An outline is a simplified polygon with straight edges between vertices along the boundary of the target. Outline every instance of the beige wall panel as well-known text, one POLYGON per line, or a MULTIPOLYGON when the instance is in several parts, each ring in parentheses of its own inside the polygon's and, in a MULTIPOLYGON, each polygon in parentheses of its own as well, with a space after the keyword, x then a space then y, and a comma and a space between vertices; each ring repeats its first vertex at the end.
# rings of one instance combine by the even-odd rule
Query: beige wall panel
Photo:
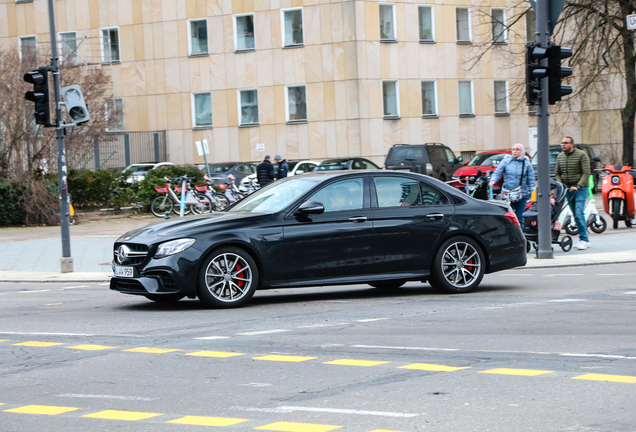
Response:
POLYGON ((405 7, 404 3, 396 3, 395 6, 396 16, 397 36, 397 40, 402 42, 407 40, 407 33, 406 29, 407 25, 407 22, 405 14, 405 7))
POLYGON ((152 39, 154 43, 153 45, 154 59, 165 59, 166 57, 164 51, 163 28, 163 23, 159 22, 153 24, 153 37, 152 39))
POLYGON ((347 120, 335 120, 336 132, 336 157, 345 157, 349 156, 348 141, 348 133, 347 129, 348 124, 347 120))
POLYGON ((303 16, 304 20, 303 24, 304 38, 304 42, 306 46, 321 44, 321 25, 320 6, 311 6, 303 8, 303 16))
POLYGON ((492 80, 480 79, 475 79, 473 82, 473 88, 475 104, 475 115, 494 115, 494 85, 492 80))
POLYGON ((125 25, 129 25, 134 24, 133 17, 133 8, 132 1, 128 0, 116 0, 118 1, 109 0, 114 3, 115 3, 118 11, 118 25, 122 26, 125 25))
POLYGON ((436 15, 436 39, 438 43, 456 43, 456 24, 455 5, 449 4, 437 6, 435 11, 436 15))
POLYGON ((183 134, 181 130, 169 130, 166 134, 167 147, 168 147, 167 151, 170 159, 173 163, 180 164, 184 164, 185 162, 183 144, 183 134))
POLYGON ((347 1, 342 3, 343 29, 343 41, 348 42, 356 40, 356 36, 355 9, 354 2, 349 2, 347 1))
MULTIPOLYGON (((485 130, 490 130, 495 131, 495 137, 494 144, 496 148, 508 148, 518 141, 511 142, 511 126, 510 117, 497 117, 483 116, 479 118, 482 119, 484 123, 490 123, 490 119, 492 119, 492 125, 493 129, 482 129, 485 130)), ((483 149, 486 144, 485 142, 477 142, 475 146, 476 149, 483 149)), ((526 128, 526 137, 528 134, 526 128)))
POLYGON ((228 121, 228 125, 234 127, 238 126, 238 110, 236 90, 227 90, 227 101, 228 121))
POLYGON ((297 149, 295 154, 291 152, 282 157, 288 158, 307 159, 309 156, 309 129, 308 124, 298 124, 297 127, 297 137, 296 142, 291 147, 297 149))
POLYGON ((282 68, 283 72, 282 76, 284 84, 288 85, 296 83, 295 74, 295 52, 300 48, 295 48, 293 49, 285 49, 281 50, 282 56, 282 68))
POLYGON ((308 84, 307 87, 308 114, 308 118, 309 122, 320 121, 324 121, 324 102, 323 83, 316 83, 312 84, 308 84))
POLYGON ((119 27, 120 45, 120 56, 122 62, 129 62, 135 60, 135 46, 134 29, 132 25, 128 25, 119 27))
POLYGON ((303 5, 303 0, 291 0, 291 7, 302 7, 303 5))
POLYGON ((366 43, 360 42, 355 44, 357 62, 356 63, 357 67, 356 76, 357 79, 364 79, 368 78, 367 61, 367 48, 366 43))
POLYGON ((162 23, 162 32, 164 55, 166 59, 171 58, 179 57, 179 42, 178 21, 170 21, 162 23))
POLYGON ((151 0, 151 22, 155 23, 162 22, 163 20, 163 9, 162 4, 163 0, 151 0))
POLYGON ((143 36, 142 41, 143 39, 143 59, 155 59, 154 48, 155 41, 154 43, 153 24, 143 24, 142 26, 143 36))
POLYGON ((0 4, 0 38, 4 38, 9 37, 10 32, 9 31, 9 21, 10 19, 8 13, 8 9, 6 4, 0 4))
POLYGON ((396 129, 400 129, 400 120, 383 120, 382 125, 382 135, 381 133, 383 144, 383 154, 387 154, 389 149, 393 144, 397 142, 401 142, 401 133, 398 138, 400 139, 396 140, 395 133, 396 129))
POLYGON ((90 15, 89 0, 76 0, 75 4, 76 8, 74 12, 74 26, 75 26, 73 30, 85 30, 90 29, 90 15))
POLYGON ((256 152, 256 144, 261 143, 260 127, 255 127, 253 128, 248 128, 250 132, 249 137, 250 138, 248 151, 245 156, 241 155, 241 160, 256 160, 260 152, 256 152))
POLYGON ((182 81, 180 71, 180 62, 178 58, 165 59, 165 79, 166 93, 170 94, 177 93, 181 92, 181 83, 182 81))
MULTIPOLYGON (((475 148, 476 134, 476 118, 472 117, 473 118, 459 118, 459 151, 467 151, 475 148)), ((456 147, 452 146, 455 151, 456 147)))
POLYGON ((333 79, 337 81, 346 79, 346 67, 345 54, 344 43, 332 43, 333 55, 333 79))
POLYGON ((124 89, 123 95, 128 96, 146 95, 146 89, 145 62, 130 62, 128 63, 122 63, 121 68, 122 85, 124 89))
POLYGON ((225 127, 217 127, 212 130, 214 135, 213 144, 214 142, 213 148, 211 151, 215 162, 223 162, 231 160, 230 152, 229 135, 229 128, 225 127))
POLYGON ((369 80, 356 80, 358 90, 359 110, 359 117, 367 120, 370 116, 369 90, 369 80))
POLYGON ((17 35, 23 36, 21 35, 33 34, 31 33, 27 33, 27 20, 31 20, 33 15, 33 3, 29 4, 19 5, 24 7, 15 8, 16 28, 17 35), (27 18, 27 8, 31 13, 27 18))
POLYGON ((348 99, 346 81, 334 81, 335 116, 336 120, 344 120, 348 119, 347 112, 348 99))
MULTIPOLYGON (((178 53, 179 56, 189 56, 188 41, 188 29, 187 20, 178 20, 176 24, 178 39, 177 41, 178 53)), ((208 48, 209 51, 209 45, 208 48)))
POLYGON ((337 156, 337 149, 336 126, 335 121, 329 121, 325 123, 325 130, 326 152, 326 158, 332 158, 337 156))
POLYGON ((369 118, 383 118, 382 85, 380 80, 368 80, 368 95, 369 93, 368 103, 370 108, 369 111, 369 118))
POLYGON ((344 42, 345 60, 345 79, 351 80, 358 78, 357 72, 358 68, 357 49, 357 43, 353 42, 344 42))
POLYGON ((233 0, 232 3, 232 13, 234 14, 238 14, 243 13, 243 0, 233 0))
POLYGON ((408 107, 409 117, 420 119, 421 118, 422 112, 421 85, 421 80, 409 80, 405 82, 405 83, 408 88, 408 100, 409 104, 408 107))
POLYGON ((308 46, 304 48, 306 58, 310 60, 305 63, 306 73, 306 82, 310 83, 313 82, 319 82, 323 80, 322 71, 322 47, 319 45, 314 45, 312 46, 308 46))
POLYGON ((186 18, 189 19, 197 18, 197 0, 186 0, 186 18))
POLYGON ((366 30, 365 7, 365 2, 357 1, 352 2, 353 10, 354 30, 355 28, 354 40, 362 41, 366 39, 366 30))
POLYGON ((271 125, 262 125, 259 127, 260 131, 260 143, 263 143, 265 148, 264 152, 256 152, 255 149, 251 156, 251 160, 262 162, 265 155, 269 155, 273 157, 275 154, 277 134, 277 126, 273 124, 271 125))
MULTIPOLYGON (((228 101, 228 91, 224 90, 211 91, 212 112, 213 124, 214 128, 221 127, 228 127, 229 123, 228 116, 229 112, 228 101)), ((232 99, 236 99, 235 95, 232 99)))
POLYGON ((402 60, 406 66, 402 72, 405 77, 412 79, 417 79, 424 76, 420 70, 420 54, 423 52, 420 48, 420 43, 408 43, 401 47, 401 53, 406 57, 402 60))
POLYGON ((226 88, 237 88, 236 79, 236 65, 235 63, 237 55, 224 55, 225 61, 225 72, 226 88))
POLYGON ((368 41, 378 41, 380 37, 379 30, 379 5, 377 2, 373 2, 369 1, 364 3, 365 5, 366 36, 368 41))
MULTIPOLYGON (((55 6, 56 28, 57 32, 67 31, 70 29, 76 30, 75 24, 74 13, 75 8, 73 0, 68 0, 64 2, 61 2, 55 6)), ((34 20, 30 19, 32 27, 34 24, 34 20)), ((43 31, 40 28, 39 31, 43 31)))
POLYGON ((365 42, 364 45, 366 45, 366 68, 367 70, 366 77, 372 79, 380 79, 382 76, 383 62, 384 60, 381 56, 380 51, 381 44, 378 42, 365 42))
POLYGON ((346 86, 347 104, 347 115, 349 119, 356 119, 360 118, 360 109, 359 107, 360 103, 358 87, 358 80, 348 80, 344 82, 346 86))
POLYGON ((166 82, 166 67, 165 60, 154 60, 154 71, 156 91, 157 94, 163 94, 167 93, 166 82))
POLYGON ((360 154, 371 158, 374 156, 372 152, 370 132, 370 119, 360 119, 358 122, 359 126, 360 144, 360 154))
POLYGON ((529 146, 529 116, 522 114, 520 115, 516 115, 510 116, 510 143, 522 143, 528 150, 529 146))
POLYGON ((197 156, 196 150, 196 146, 194 145, 193 132, 194 131, 186 129, 181 131, 181 137, 183 148, 183 152, 184 164, 193 164, 195 159, 197 156))
POLYGON ((279 10, 273 10, 270 12, 271 28, 271 44, 272 48, 278 48, 282 46, 282 37, 281 18, 281 14, 279 10))
POLYGON ((90 28, 99 28, 99 9, 98 0, 89 0, 89 4, 90 24, 90 28))
POLYGON ((343 21, 343 16, 342 3, 333 3, 330 5, 331 19, 331 27, 332 41, 335 43, 342 43, 344 40, 344 28, 345 24, 343 21))
MULTIPOLYGON (((196 58, 190 58, 188 62, 188 68, 189 72, 186 76, 186 78, 189 78, 189 83, 187 89, 182 90, 185 91, 196 92, 204 90, 209 90, 209 87, 202 88, 201 63, 198 61, 203 58, 200 57, 196 58)), ((206 57, 202 59, 207 60, 206 57)))
POLYGON ((325 123, 321 121, 311 122, 307 125, 308 127, 309 146, 308 147, 308 158, 313 159, 319 159, 326 158, 326 140, 325 123))
POLYGON ((274 124, 276 121, 276 111, 275 96, 274 87, 263 87, 258 90, 258 96, 259 120, 261 125, 266 124, 274 124))
POLYGON ((257 74, 256 76, 257 80, 257 84, 259 87, 270 86, 274 85, 273 78, 272 50, 264 50, 262 51, 256 51, 256 60, 257 64, 256 66, 257 74))
POLYGON ((322 4, 320 7, 320 20, 321 42, 323 44, 329 44, 333 42, 332 27, 332 18, 331 5, 326 5, 322 4))
POLYGON ((397 125, 401 132, 401 138, 400 143, 404 143, 411 144, 415 142, 411 137, 411 131, 409 125, 410 123, 408 118, 403 117, 399 120, 395 121, 397 125))
POLYGON ((222 0, 207 0, 207 16, 219 16, 223 14, 222 5, 222 0))
POLYGON ((138 24, 142 24, 144 23, 143 12, 144 8, 143 6, 144 0, 135 0, 137 1, 133 1, 131 6, 132 12, 132 23, 137 25, 138 24))
POLYGON ((226 15, 232 14, 232 6, 233 0, 223 0, 222 3, 223 10, 223 14, 226 15))
POLYGON ((208 28, 208 49, 210 54, 223 54, 225 49, 224 44, 224 38, 223 17, 219 16, 211 17, 207 18, 208 28))
POLYGON ((285 77, 285 73, 283 63, 283 50, 279 49, 275 49, 270 51, 272 56, 272 77, 274 85, 280 85, 284 84, 285 77))
POLYGON ((294 58, 294 69, 293 67, 294 75, 294 81, 299 84, 307 82, 306 72, 305 63, 306 65, 305 56, 305 52, 304 48, 302 49, 297 49, 293 50, 294 58))
POLYGON ((332 81, 326 81, 323 83, 324 105, 324 119, 330 121, 336 119, 336 96, 335 83, 332 81))
POLYGON ((275 154, 284 150, 287 151, 287 139, 288 129, 287 125, 283 123, 284 124, 276 124, 276 140, 275 145, 273 149, 273 153, 269 155, 273 157, 275 154))
POLYGON ((249 52, 244 55, 246 60, 245 65, 245 85, 248 87, 254 87, 258 86, 258 74, 257 57, 256 52, 249 52))
POLYGON ((165 22, 174 21, 177 16, 178 10, 177 4, 179 0, 161 0, 161 19, 165 24, 165 22))
POLYGON ((107 23, 106 26, 118 26, 120 21, 119 17, 120 13, 118 6, 118 1, 110 1, 106 3, 108 5, 106 9, 104 9, 106 16, 100 16, 101 21, 107 23))
POLYGON ((251 137, 250 133, 252 130, 256 130, 259 128, 253 127, 248 128, 238 128, 238 143, 240 158, 241 161, 247 160, 251 159, 251 137))
POLYGON ((581 113, 581 142, 586 143, 600 143, 600 111, 590 111, 581 113))
POLYGON ((211 79, 209 63, 209 57, 202 57, 196 59, 194 63, 196 64, 199 70, 200 76, 199 86, 199 90, 211 90, 210 82, 211 84, 211 79))
POLYGON ((228 130, 228 140, 226 145, 230 146, 229 147, 229 152, 230 160, 240 160, 241 158, 239 150, 238 141, 238 128, 234 127, 230 127, 228 130))
POLYGON ((224 40, 223 47, 223 51, 227 53, 234 52, 235 50, 234 42, 233 23, 233 15, 226 15, 222 17, 223 42, 224 40))
POLYGON ((157 110, 157 97, 153 95, 154 96, 146 96, 146 113, 145 115, 147 120, 147 130, 152 131, 160 129, 158 125, 157 110))
POLYGON ((145 60, 144 51, 144 30, 142 24, 132 26, 133 30, 133 36, 132 34, 133 44, 133 50, 134 60, 141 61, 145 60))
POLYGON ((167 95, 161 94, 156 97, 156 104, 155 109, 157 122, 156 120, 156 130, 162 130, 168 128, 168 120, 167 99, 167 95))
POLYGON ((306 125, 304 124, 296 124, 294 125, 287 125, 286 130, 287 130, 285 138, 286 138, 285 145, 281 146, 279 145, 277 149, 277 153, 286 155, 285 157, 289 159, 298 159, 300 156, 299 148, 302 142, 306 144, 308 140, 307 138, 306 125))
POLYGON ((254 2, 254 10, 257 11, 266 11, 270 9, 270 1, 268 0, 253 0, 254 2))
POLYGON ((286 120, 285 95, 286 87, 282 86, 274 86, 273 89, 274 94, 275 114, 276 118, 275 122, 278 124, 285 124, 286 120))
POLYGON ((440 119, 422 119, 422 123, 421 127, 422 131, 422 143, 431 142, 440 142, 440 119))
POLYGON ((439 119, 440 124, 439 133, 439 142, 446 144, 454 150, 459 151, 460 148, 459 143, 459 117, 452 116, 450 117, 443 117, 439 119))
POLYGON ((179 92, 174 94, 167 94, 166 97, 167 111, 168 129, 173 130, 179 129, 190 128, 190 124, 184 125, 182 120, 183 116, 183 109, 189 110, 189 105, 185 106, 185 108, 182 104, 181 95, 179 92))
POLYGON ((263 11, 261 12, 256 12, 254 16, 255 24, 255 45, 257 50, 268 50, 272 48, 272 33, 271 12, 267 11, 263 11))
MULTIPOLYGON (((599 117, 600 129, 599 143, 615 143, 622 142, 622 127, 620 111, 616 110, 607 110, 601 112, 599 117)), ((589 144, 597 144, 597 142, 589 142, 589 144)), ((606 163, 610 161, 602 161, 606 163)))
POLYGON ((440 116, 459 116, 458 93, 458 84, 456 80, 442 79, 444 80, 437 80, 438 94, 438 103, 440 116))
POLYGON ((6 5, 7 11, 7 15, 9 19, 8 24, 8 31, 10 36, 14 37, 19 35, 18 30, 18 24, 17 26, 18 19, 16 7, 15 3, 11 3, 6 5))
POLYGON ((362 156, 361 151, 360 139, 361 135, 360 128, 360 123, 358 119, 354 119, 352 120, 348 120, 348 131, 347 135, 348 139, 348 151, 349 156, 362 156))
POLYGON ((123 82, 121 78, 122 76, 122 72, 121 65, 114 65, 112 69, 112 77, 114 94, 118 95, 124 93, 124 86, 123 82))
POLYGON ((225 78, 226 73, 225 64, 225 55, 211 55, 207 58, 208 60, 209 73, 210 79, 209 83, 209 88, 213 90, 217 90, 224 89, 226 81, 225 78))
POLYGON ((229 54, 226 56, 231 56, 234 58, 235 68, 235 79, 237 88, 244 88, 248 87, 246 83, 246 59, 247 61, 246 53, 243 53, 235 55, 229 54))
POLYGON ((135 97, 126 98, 125 105, 125 117, 124 121, 126 129, 133 131, 144 130, 140 128, 139 115, 140 113, 139 98, 135 97))
MULTIPOLYGON (((398 33, 399 40, 404 40, 408 42, 414 42, 419 44, 419 13, 418 4, 406 4, 397 9, 399 14, 401 10, 404 15, 403 22, 404 27, 403 31, 398 33)), ((400 25, 400 20, 398 17, 398 25, 400 25)))
POLYGON ((153 10, 153 0, 140 0, 139 2, 141 9, 141 17, 142 21, 144 24, 153 22, 153 14, 155 13, 153 10))
POLYGON ((334 81, 334 59, 333 44, 324 44, 321 46, 322 50, 322 75, 324 81, 334 81))

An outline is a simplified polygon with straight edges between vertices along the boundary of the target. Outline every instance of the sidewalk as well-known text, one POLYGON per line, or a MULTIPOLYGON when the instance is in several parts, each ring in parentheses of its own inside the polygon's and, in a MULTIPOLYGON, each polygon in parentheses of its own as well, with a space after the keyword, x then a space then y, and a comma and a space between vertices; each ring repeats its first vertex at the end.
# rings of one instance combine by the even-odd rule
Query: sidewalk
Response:
MULTIPOLYGON (((91 220, 83 221, 76 225, 71 226, 71 253, 74 263, 74 273, 60 273, 60 259, 62 254, 61 233, 60 227, 32 227, 0 228, 0 282, 108 282, 112 274, 111 264, 113 244, 117 238, 129 230, 148 224, 162 222, 162 220, 150 215, 137 216, 129 215, 96 215, 91 220)), ((591 247, 583 252, 574 248, 568 252, 563 252, 558 245, 554 245, 554 259, 537 259, 533 248, 528 255, 528 262, 525 268, 563 267, 615 263, 636 262, 636 229, 628 229, 622 221, 617 230, 611 229, 611 221, 607 215, 602 214, 608 223, 608 229, 602 234, 589 233, 591 247)), ((578 237, 573 237, 573 244, 578 243, 578 237)))

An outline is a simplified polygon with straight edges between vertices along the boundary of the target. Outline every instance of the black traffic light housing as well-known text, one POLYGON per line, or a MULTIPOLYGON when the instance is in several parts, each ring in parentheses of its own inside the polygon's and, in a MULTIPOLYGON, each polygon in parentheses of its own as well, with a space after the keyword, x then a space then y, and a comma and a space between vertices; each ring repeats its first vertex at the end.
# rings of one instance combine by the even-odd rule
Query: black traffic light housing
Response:
POLYGON ((558 46, 553 46, 548 49, 548 63, 549 67, 548 86, 548 94, 549 104, 556 104, 556 102, 561 101, 562 97, 572 93, 572 87, 567 85, 562 85, 561 80, 572 75, 572 68, 561 66, 561 61, 572 56, 573 54, 571 49, 558 46))
POLYGON ((541 79, 546 77, 549 75, 549 71, 548 67, 540 65, 541 60, 548 57, 548 48, 541 47, 536 43, 528 43, 526 46, 526 101, 527 105, 540 105, 542 92, 541 83, 541 79))
POLYGON ((35 103, 35 110, 34 115, 36 124, 43 125, 46 127, 50 127, 55 126, 50 123, 50 107, 49 98, 48 75, 49 66, 43 66, 31 72, 26 73, 23 78, 25 82, 33 84, 34 90, 25 92, 25 99, 35 103))

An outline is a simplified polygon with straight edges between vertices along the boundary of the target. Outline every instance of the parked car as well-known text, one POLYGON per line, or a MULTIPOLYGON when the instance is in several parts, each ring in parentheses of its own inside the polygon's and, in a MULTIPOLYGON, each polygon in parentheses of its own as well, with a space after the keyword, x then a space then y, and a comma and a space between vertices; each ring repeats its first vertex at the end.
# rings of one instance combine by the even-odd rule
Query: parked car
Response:
POLYGON ((388 170, 397 170, 414 172, 431 176, 445 182, 450 179, 452 175, 460 166, 462 161, 462 157, 456 157, 453 151, 448 147, 440 143, 427 143, 425 144, 397 144, 391 147, 386 157, 384 165, 388 170))
POLYGON ((130 177, 126 180, 128 183, 139 182, 143 180, 150 170, 165 166, 172 166, 175 164, 168 162, 145 162, 143 163, 131 164, 122 171, 124 173, 129 173, 130 177))
MULTIPOLYGON (((468 162, 464 166, 457 169, 453 175, 451 185, 463 191, 466 184, 475 182, 478 169, 483 173, 489 172, 492 174, 496 169, 499 163, 506 157, 512 153, 510 149, 502 150, 491 150, 478 153, 468 162)), ((493 194, 498 194, 501 188, 503 181, 502 177, 493 187, 493 194)))
MULTIPOLYGON (((249 175, 256 173, 256 168, 258 164, 254 162, 225 162, 223 163, 218 163, 208 164, 210 173, 210 177, 213 182, 218 185, 227 179, 231 173, 235 178, 235 183, 238 185, 242 179, 249 175)), ((202 164, 197 167, 207 174, 206 164, 202 164)))
POLYGON ((322 172, 285 178, 260 189, 222 212, 204 215, 187 220, 174 220, 135 229, 123 235, 114 244, 114 275, 110 283, 110 289, 124 293, 144 296, 154 301, 177 301, 184 297, 198 298, 208 307, 227 308, 245 305, 257 289, 308 287, 367 283, 381 289, 398 288, 408 281, 428 281, 435 290, 451 293, 465 293, 477 288, 485 274, 526 265, 526 242, 516 217, 507 206, 473 199, 448 185, 426 176, 414 173, 360 170, 322 172))
MULTIPOLYGON (((599 172, 595 169, 599 167, 600 162, 600 158, 595 158, 595 153, 592 145, 585 144, 575 144, 575 147, 586 152, 590 160, 591 168, 591 173, 593 176, 594 185, 593 194, 600 190, 599 185, 599 172)), ((558 154, 562 152, 562 149, 560 145, 549 145, 549 169, 550 177, 554 177, 555 175, 556 162, 558 154)), ((535 153, 532 159, 533 168, 535 173, 535 178, 538 176, 538 153, 535 153)))
MULTIPOLYGON (((320 162, 309 160, 292 160, 287 162, 289 170, 288 172, 288 176, 292 176, 310 172, 318 165, 320 164, 320 162)), ((243 189, 248 189, 250 184, 252 180, 256 179, 256 174, 251 174, 251 175, 244 177, 240 184, 243 189)), ((278 165, 274 164, 276 172, 278 172, 278 165)))
POLYGON ((329 159, 322 162, 314 169, 315 172, 326 171, 355 170, 381 169, 376 164, 369 160, 364 158, 342 158, 340 159, 329 159))

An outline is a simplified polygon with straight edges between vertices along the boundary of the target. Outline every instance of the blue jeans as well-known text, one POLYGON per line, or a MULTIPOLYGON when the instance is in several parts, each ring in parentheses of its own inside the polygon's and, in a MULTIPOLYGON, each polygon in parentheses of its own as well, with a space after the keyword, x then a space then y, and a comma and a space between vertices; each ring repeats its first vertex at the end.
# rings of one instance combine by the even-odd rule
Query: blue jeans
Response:
POLYGON ((579 234, 579 237, 581 241, 589 242, 587 231, 587 225, 584 214, 586 202, 589 193, 587 187, 574 192, 568 191, 566 194, 566 198, 573 213, 579 234))
POLYGON ((522 198, 521 200, 515 203, 510 203, 512 209, 516 215, 519 221, 522 231, 524 228, 523 215, 528 198, 522 198))

